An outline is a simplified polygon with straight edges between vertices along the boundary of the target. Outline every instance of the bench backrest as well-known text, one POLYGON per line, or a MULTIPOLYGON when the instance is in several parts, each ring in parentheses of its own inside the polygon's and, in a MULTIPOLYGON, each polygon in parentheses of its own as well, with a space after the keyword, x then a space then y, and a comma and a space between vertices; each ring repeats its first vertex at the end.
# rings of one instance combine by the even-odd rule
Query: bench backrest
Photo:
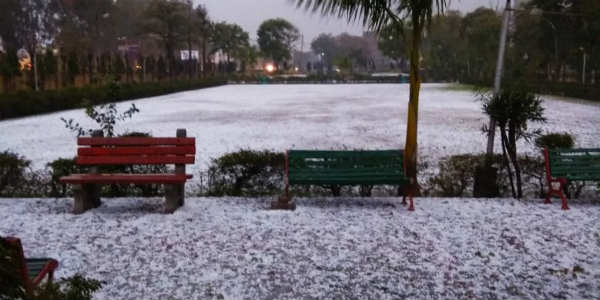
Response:
POLYGON ((289 184, 405 184, 406 180, 404 175, 403 154, 403 150, 349 151, 330 151, 308 150, 289 150, 286 155, 286 167, 289 184))
POLYGON ((547 172, 548 171, 553 178, 563 178, 574 181, 579 180, 600 180, 600 149, 554 149, 550 150, 546 149, 545 151, 547 172))
POLYGON ((195 138, 188 138, 162 137, 158 138, 150 137, 81 137, 77 139, 78 149, 77 164, 84 165, 118 165, 151 164, 155 165, 162 164, 193 164, 195 160, 195 138))

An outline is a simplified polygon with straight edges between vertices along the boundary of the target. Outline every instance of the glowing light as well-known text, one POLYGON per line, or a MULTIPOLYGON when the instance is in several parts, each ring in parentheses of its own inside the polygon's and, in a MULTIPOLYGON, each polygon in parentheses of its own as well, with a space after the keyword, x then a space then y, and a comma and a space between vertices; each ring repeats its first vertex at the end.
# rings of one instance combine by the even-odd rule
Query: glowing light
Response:
POLYGON ((134 67, 138 70, 142 69, 142 66, 141 65, 137 65, 134 67))
POLYGON ((268 64, 265 66, 265 70, 270 73, 274 71, 275 71, 275 66, 272 64, 268 64))
POLYGON ((295 72, 298 72, 300 70, 298 69, 300 68, 296 67, 294 68, 295 72))

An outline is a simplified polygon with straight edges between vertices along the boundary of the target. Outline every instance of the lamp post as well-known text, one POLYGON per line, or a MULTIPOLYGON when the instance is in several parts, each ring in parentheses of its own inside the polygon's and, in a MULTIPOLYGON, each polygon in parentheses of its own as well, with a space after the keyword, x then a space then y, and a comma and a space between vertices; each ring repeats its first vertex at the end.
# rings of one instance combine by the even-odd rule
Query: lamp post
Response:
MULTIPOLYGON (((496 68, 496 72, 494 80, 494 93, 496 94, 500 92, 501 86, 501 79, 503 71, 504 61, 504 57, 508 32, 510 17, 511 4, 511 0, 507 0, 504 12, 502 30, 500 36, 500 44, 496 68)), ((487 151, 486 150, 488 161, 492 161, 489 159, 493 154, 495 133, 496 129, 496 123, 494 119, 490 117, 489 124, 488 132, 487 151)))

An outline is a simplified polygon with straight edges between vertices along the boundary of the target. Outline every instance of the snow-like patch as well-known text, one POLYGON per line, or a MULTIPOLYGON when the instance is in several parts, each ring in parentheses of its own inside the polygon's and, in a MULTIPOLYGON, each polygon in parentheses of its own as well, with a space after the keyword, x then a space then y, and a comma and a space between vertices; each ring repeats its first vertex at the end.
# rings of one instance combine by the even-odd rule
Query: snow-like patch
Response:
POLYGON ((408 212, 397 198, 361 199, 298 199, 298 208, 295 212, 266 210, 268 199, 216 198, 188 198, 184 207, 169 215, 161 214, 163 199, 104 199, 101 207, 80 215, 71 215, 72 199, 0 199, 0 235, 13 235, 22 238, 27 256, 49 256, 59 259, 58 278, 78 273, 106 281, 106 285, 95 295, 95 299, 357 299, 599 299, 600 292, 600 205, 572 204, 570 211, 561 211, 558 203, 546 206, 538 201, 526 203, 508 199, 488 200, 458 199, 416 199, 416 212, 408 212))
MULTIPOLYGON (((409 89, 407 84, 346 84, 340 85, 232 85, 173 94, 121 103, 118 108, 123 111, 133 102, 142 111, 130 120, 118 125, 120 133, 126 130, 150 132, 155 136, 174 136, 177 128, 187 128, 189 136, 197 137, 197 163, 190 167, 192 172, 205 169, 211 158, 240 149, 270 149, 280 151, 291 148, 314 149, 381 149, 404 148, 409 89)), ((424 84, 420 96, 419 129, 419 153, 421 161, 429 161, 432 168, 440 157, 455 154, 485 152, 486 140, 480 129, 488 120, 481 111, 480 104, 472 92, 451 90, 442 84, 424 84)), ((32 160, 34 169, 42 168, 49 162, 60 157, 73 157, 76 153, 75 136, 65 128, 59 117, 72 118, 89 128, 93 126, 80 109, 0 122, 0 151, 12 150, 32 160)), ((575 136, 578 147, 598 147, 600 138, 600 105, 579 101, 564 101, 554 97, 544 97, 548 123, 543 126, 544 131, 570 132, 575 136)), ((532 145, 522 143, 519 150, 531 153, 534 149, 532 145)))

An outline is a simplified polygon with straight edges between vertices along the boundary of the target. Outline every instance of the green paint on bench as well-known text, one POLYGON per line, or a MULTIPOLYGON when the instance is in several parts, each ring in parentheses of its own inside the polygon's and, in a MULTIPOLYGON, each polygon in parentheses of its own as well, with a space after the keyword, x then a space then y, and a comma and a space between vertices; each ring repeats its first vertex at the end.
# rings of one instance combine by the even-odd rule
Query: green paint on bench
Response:
POLYGON ((550 173, 553 178, 564 178, 569 181, 600 181, 600 149, 554 149, 552 150, 548 150, 548 154, 550 167, 550 173))
POLYGON ((306 185, 315 184, 359 185, 358 184, 370 185, 385 184, 402 185, 407 183, 408 179, 404 176, 403 167, 403 151, 401 150, 343 151, 297 150, 290 150, 288 153, 289 164, 288 175, 289 184, 302 184, 306 185))
POLYGON ((403 160, 403 150, 360 150, 352 151, 346 150, 342 151, 328 150, 288 150, 286 154, 286 175, 285 194, 271 205, 271 209, 295 209, 295 202, 291 201, 289 190, 289 185, 378 185, 382 184, 404 186, 403 191, 404 195, 402 204, 406 204, 406 196, 410 200, 408 210, 414 210, 413 198, 414 190, 410 180, 405 176, 403 160))
POLYGON ((554 196, 561 197, 563 210, 568 210, 568 204, 563 190, 570 181, 600 181, 600 149, 545 149, 544 151, 546 170, 546 174, 548 185, 548 191, 545 203, 551 203, 550 197, 554 196))
POLYGON ((26 265, 28 273, 29 279, 33 280, 38 276, 46 265, 48 263, 52 261, 52 259, 50 258, 30 258, 26 259, 26 265))

